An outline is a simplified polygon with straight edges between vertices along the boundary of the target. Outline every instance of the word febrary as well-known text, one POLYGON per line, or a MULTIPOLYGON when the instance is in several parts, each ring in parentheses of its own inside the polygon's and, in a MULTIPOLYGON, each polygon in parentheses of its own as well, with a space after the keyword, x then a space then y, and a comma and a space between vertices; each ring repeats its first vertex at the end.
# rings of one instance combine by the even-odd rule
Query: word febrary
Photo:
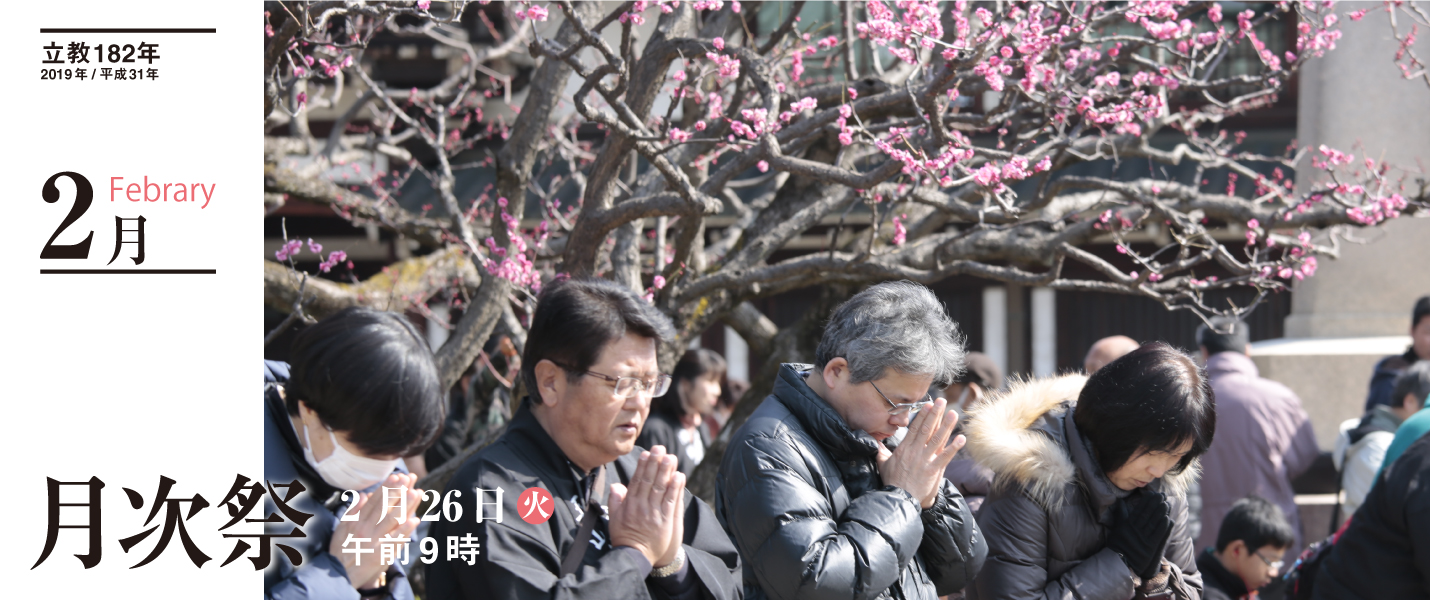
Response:
POLYGON ((122 192, 122 196, 131 202, 198 202, 200 192, 203 196, 202 209, 207 207, 216 189, 217 183, 209 184, 206 189, 204 183, 164 183, 150 182, 146 174, 142 179, 142 184, 137 182, 124 185, 118 183, 125 179, 121 177, 111 177, 111 202, 116 201, 116 192, 122 192))

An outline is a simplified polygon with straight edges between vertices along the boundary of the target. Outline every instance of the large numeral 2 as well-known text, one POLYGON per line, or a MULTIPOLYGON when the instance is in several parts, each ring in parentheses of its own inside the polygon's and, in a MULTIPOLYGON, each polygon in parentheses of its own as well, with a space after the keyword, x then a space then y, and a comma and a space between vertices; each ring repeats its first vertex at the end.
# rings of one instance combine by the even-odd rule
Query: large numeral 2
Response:
POLYGON ((89 181, 83 176, 74 172, 60 172, 49 178, 42 189, 42 197, 46 203, 56 203, 59 199, 60 193, 54 182, 60 177, 67 176, 74 182, 76 189, 75 203, 63 221, 46 243, 40 255, 40 259, 87 259, 93 236, 93 231, 79 244, 57 245, 53 243, 65 229, 81 217, 91 205, 93 197, 93 190, 89 181))

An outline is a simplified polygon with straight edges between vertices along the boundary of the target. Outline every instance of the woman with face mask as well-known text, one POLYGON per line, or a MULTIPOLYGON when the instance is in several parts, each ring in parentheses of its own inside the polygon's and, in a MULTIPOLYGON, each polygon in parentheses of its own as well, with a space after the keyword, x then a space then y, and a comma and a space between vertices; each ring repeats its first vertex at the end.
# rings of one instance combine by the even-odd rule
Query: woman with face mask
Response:
POLYGON ((968 597, 983 600, 1002 598, 1171 598, 1199 600, 1203 586, 1187 524, 1186 487, 1197 471, 1196 460, 1209 446, 1215 429, 1214 396, 1203 371, 1184 353, 1162 343, 1148 343, 1086 377, 1078 375, 1014 383, 1006 393, 995 395, 970 413, 967 448, 996 475, 994 485, 979 514, 978 523, 989 544, 988 558, 968 597))
MULTIPOLYGON (((415 328, 400 315, 363 308, 348 308, 298 333, 291 349, 291 364, 265 360, 265 478, 288 507, 313 515, 303 523, 272 523, 269 534, 286 534, 298 526, 304 536, 274 538, 274 543, 290 546, 302 553, 302 561, 291 560, 286 552, 274 552, 265 574, 266 600, 393 598, 405 600, 414 598, 401 563, 381 565, 382 537, 409 538, 419 522, 415 514, 421 493, 399 457, 420 453, 435 440, 444 416, 440 383, 432 353, 415 328), (350 536, 372 540, 359 547, 371 553, 359 561, 360 554, 342 551, 350 536), (342 515, 357 515, 357 520, 341 521, 342 515), (382 488, 401 488, 384 494, 382 488), (384 502, 390 510, 382 516, 384 502)), ((265 496, 265 514, 280 514, 270 493, 265 496)))
POLYGON ((707 428, 701 426, 704 419, 710 418, 721 395, 721 383, 725 376, 726 362, 720 355, 712 350, 702 348, 687 351, 673 370, 671 386, 665 395, 653 399, 649 416, 635 445, 648 449, 660 444, 677 457, 679 471, 689 476, 702 460, 710 442, 707 428))

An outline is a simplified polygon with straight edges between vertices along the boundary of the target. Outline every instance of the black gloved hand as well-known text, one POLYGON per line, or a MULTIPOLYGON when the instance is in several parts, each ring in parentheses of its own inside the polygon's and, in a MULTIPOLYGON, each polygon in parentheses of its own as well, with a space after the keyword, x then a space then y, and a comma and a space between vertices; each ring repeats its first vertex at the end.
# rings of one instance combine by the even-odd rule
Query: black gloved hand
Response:
POLYGON ((1170 505, 1165 495, 1158 492, 1135 493, 1122 501, 1113 509, 1119 511, 1119 518, 1109 534, 1105 545, 1119 554, 1134 573, 1143 580, 1151 579, 1157 574, 1173 525, 1170 515, 1170 505))

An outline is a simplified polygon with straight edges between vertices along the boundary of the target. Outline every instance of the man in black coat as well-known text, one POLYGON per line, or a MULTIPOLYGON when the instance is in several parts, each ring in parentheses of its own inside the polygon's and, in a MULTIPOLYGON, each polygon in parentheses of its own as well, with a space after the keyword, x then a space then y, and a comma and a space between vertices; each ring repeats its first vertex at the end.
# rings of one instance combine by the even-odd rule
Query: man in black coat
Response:
POLYGON ((738 555, 708 506, 684 490, 685 478, 677 469, 677 458, 659 447, 646 451, 633 445, 654 397, 665 392, 671 379, 657 370, 656 347, 674 336, 670 320, 626 288, 604 280, 569 280, 548 286, 539 300, 525 347, 521 372, 529 394, 501 438, 466 461, 446 486, 462 509, 460 518, 439 520, 432 530, 444 557, 428 566, 428 597, 481 599, 526 598, 600 599, 617 598, 738 599, 741 567, 738 555), (480 544, 480 554, 444 551, 452 544, 460 549, 465 539, 480 544), (550 498, 533 491, 540 487, 550 498))
POLYGON ((1430 294, 1418 299, 1413 308, 1411 326, 1409 332, 1413 343, 1404 353, 1385 357, 1375 365, 1369 387, 1365 407, 1366 412, 1378 405, 1389 405, 1401 400, 1392 396, 1395 381, 1403 370, 1421 360, 1430 360, 1430 294))
POLYGON ((960 369, 964 354, 954 325, 930 291, 912 282, 894 282, 876 285, 852 298, 834 312, 817 351, 817 365, 782 365, 773 392, 733 436, 721 464, 717 485, 717 513, 744 558, 746 598, 812 599, 887 598, 930 600, 962 589, 980 569, 988 548, 962 496, 943 476, 944 468, 965 442, 961 436, 948 443, 958 418, 942 397, 935 402, 926 395, 931 383, 946 387, 960 369))
MULTIPOLYGON (((300 332, 290 348, 292 364, 264 361, 264 478, 275 486, 287 507, 311 516, 299 522, 266 522, 265 533, 278 536, 273 541, 300 552, 297 560, 287 552, 273 552, 263 578, 265 600, 357 600, 367 598, 413 599, 405 562, 398 559, 419 522, 414 514, 420 497, 400 457, 419 453, 435 440, 442 423, 442 389, 432 353, 416 328, 399 314, 354 307, 343 310, 300 332), (286 537, 300 524, 302 538, 286 537)), ((280 515, 272 494, 264 494, 264 515, 280 515)))
POLYGON ((1316 576, 1313 597, 1318 600, 1347 599, 1373 600, 1394 598, 1398 600, 1430 599, 1430 434, 1413 444, 1395 461, 1382 470, 1379 479, 1334 546, 1316 576))

